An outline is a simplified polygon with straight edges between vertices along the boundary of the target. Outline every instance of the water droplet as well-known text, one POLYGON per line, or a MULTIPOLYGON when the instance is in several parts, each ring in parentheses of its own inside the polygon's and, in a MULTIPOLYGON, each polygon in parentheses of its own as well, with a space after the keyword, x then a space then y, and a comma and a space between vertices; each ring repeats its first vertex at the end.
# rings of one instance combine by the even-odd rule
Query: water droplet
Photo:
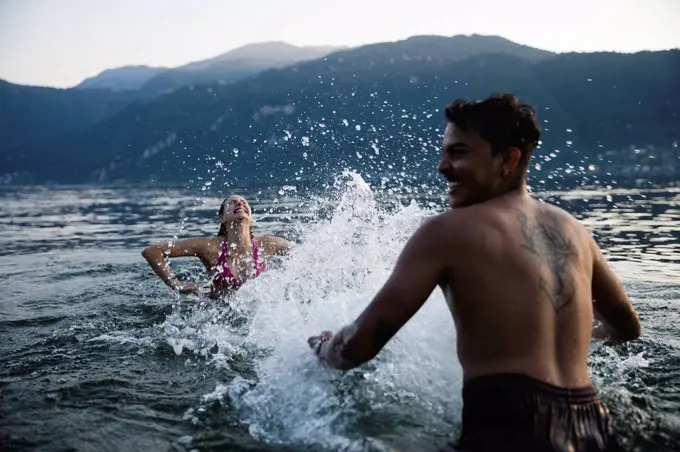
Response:
POLYGON ((309 146, 310 144, 310 140, 308 136, 304 136, 301 138, 301 142, 303 146, 309 146))
POLYGON ((358 132, 359 131, 361 130, 361 126, 360 125, 356 125, 355 128, 358 132))
POLYGON ((537 163, 535 165, 535 169, 537 170, 541 170, 541 164, 537 163))

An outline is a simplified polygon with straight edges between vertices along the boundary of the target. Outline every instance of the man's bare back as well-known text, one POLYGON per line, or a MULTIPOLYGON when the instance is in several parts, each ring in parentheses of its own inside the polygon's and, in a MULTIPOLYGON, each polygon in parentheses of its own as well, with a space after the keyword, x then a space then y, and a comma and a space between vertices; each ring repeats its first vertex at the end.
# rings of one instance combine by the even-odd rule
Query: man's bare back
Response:
POLYGON ((463 431, 459 442, 465 450, 616 450, 608 413, 591 385, 587 365, 594 315, 603 321, 612 340, 634 340, 641 334, 638 318, 620 283, 586 229, 576 219, 559 208, 531 199, 526 186, 526 174, 532 152, 539 142, 540 132, 533 109, 510 95, 500 95, 481 102, 456 101, 445 110, 448 123, 442 142, 442 157, 437 170, 447 179, 452 210, 425 221, 405 246, 389 279, 357 320, 336 333, 324 332, 308 341, 321 360, 338 369, 351 369, 373 358, 410 318, 416 313, 437 286, 442 288, 456 325, 458 356, 464 375, 463 400, 463 431))
POLYGON ((579 387, 590 383, 586 361, 590 343, 593 318, 592 300, 590 296, 593 256, 590 247, 591 238, 586 230, 567 213, 553 206, 535 201, 529 196, 512 194, 462 209, 457 209, 443 214, 442 229, 449 232, 451 248, 441 250, 451 260, 441 284, 456 325, 459 361, 464 369, 465 380, 493 373, 522 373, 558 386, 579 387))

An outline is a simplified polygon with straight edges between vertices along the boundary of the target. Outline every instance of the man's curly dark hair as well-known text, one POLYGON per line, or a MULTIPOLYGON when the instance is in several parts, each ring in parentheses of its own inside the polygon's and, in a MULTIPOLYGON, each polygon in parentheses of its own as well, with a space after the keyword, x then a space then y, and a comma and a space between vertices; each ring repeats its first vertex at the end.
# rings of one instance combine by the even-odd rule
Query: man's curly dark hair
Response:
POLYGON ((467 101, 460 99, 454 101, 445 108, 446 120, 465 132, 475 132, 483 139, 490 143, 493 155, 505 152, 509 147, 517 147, 523 154, 518 168, 524 172, 528 166, 533 150, 538 146, 541 133, 540 126, 536 120, 536 113, 533 107, 519 101, 515 95, 503 92, 494 94, 485 100, 477 101, 467 101))

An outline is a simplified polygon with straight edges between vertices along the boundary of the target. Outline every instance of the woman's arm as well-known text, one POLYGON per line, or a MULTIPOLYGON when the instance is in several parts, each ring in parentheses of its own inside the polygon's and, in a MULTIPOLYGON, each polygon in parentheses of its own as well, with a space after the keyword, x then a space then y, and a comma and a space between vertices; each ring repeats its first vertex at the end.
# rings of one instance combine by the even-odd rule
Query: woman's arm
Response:
POLYGON ((184 293, 196 293, 199 289, 198 285, 194 284, 181 284, 177 279, 165 260, 166 257, 203 257, 206 253, 210 239, 206 238, 192 238, 174 242, 160 243, 151 245, 147 247, 142 251, 142 255, 146 260, 159 278, 172 289, 184 293))

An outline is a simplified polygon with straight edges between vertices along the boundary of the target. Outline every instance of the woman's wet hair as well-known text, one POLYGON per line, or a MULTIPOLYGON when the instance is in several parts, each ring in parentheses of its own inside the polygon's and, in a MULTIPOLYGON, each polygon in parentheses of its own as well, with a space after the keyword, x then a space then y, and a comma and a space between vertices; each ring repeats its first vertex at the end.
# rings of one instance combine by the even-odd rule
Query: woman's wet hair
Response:
MULTIPOLYGON (((220 217, 220 219, 223 214, 225 209, 225 205, 226 201, 233 195, 228 195, 223 201, 221 205, 218 213, 218 217, 220 217)), ((222 236, 226 237, 227 235, 227 230, 225 226, 221 222, 220 227, 217 236, 222 236)), ((251 222, 249 234, 252 241, 254 238, 254 234, 252 230, 252 224, 251 222)), ((252 206, 251 208, 249 204, 249 208, 251 216, 252 216, 252 206)))

